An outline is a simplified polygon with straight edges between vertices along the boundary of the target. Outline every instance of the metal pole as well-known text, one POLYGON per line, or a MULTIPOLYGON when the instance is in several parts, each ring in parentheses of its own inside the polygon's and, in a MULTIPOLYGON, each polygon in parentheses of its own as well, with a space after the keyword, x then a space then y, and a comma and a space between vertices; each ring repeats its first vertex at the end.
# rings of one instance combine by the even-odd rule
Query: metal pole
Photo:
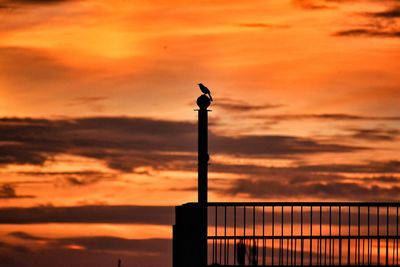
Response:
POLYGON ((211 102, 209 98, 205 95, 201 95, 197 100, 197 105, 199 106, 198 115, 198 201, 200 216, 201 223, 200 224, 201 245, 201 249, 200 253, 202 261, 200 265, 206 267, 208 263, 207 258, 207 228, 208 222, 207 215, 207 205, 208 199, 207 195, 208 187, 208 163, 209 159, 208 148, 208 112, 207 108, 210 106, 211 102))

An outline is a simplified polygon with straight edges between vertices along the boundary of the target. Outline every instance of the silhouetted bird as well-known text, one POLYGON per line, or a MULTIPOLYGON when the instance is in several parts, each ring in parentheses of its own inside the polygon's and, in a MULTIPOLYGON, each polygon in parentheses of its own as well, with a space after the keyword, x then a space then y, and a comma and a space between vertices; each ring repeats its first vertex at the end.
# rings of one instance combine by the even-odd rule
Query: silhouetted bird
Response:
POLYGON ((205 94, 209 96, 210 100, 213 101, 213 98, 212 98, 210 90, 204 85, 201 83, 199 83, 198 86, 199 86, 201 91, 205 94))

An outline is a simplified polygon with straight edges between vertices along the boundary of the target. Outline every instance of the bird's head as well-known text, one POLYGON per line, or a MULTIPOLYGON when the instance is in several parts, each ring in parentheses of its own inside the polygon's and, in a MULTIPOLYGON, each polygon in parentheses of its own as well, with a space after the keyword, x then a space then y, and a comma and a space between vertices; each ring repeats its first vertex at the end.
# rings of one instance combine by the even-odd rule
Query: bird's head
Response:
POLYGON ((204 85, 202 83, 198 83, 199 87, 200 86, 204 85))

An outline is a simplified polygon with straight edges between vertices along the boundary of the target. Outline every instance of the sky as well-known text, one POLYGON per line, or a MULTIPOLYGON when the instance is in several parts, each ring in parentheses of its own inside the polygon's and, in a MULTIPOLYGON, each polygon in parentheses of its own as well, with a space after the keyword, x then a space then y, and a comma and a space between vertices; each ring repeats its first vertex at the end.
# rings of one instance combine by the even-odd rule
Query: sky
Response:
POLYGON ((175 206, 197 200, 196 146, 197 140, 195 100, 201 93, 196 84, 201 82, 210 88, 214 99, 210 114, 209 151, 211 156, 209 170, 209 201, 395 201, 400 197, 400 75, 400 2, 396 0, 281 0, 255 1, 221 0, 190 1, 131 0, 0 0, 0 265, 10 267, 63 266, 116 266, 117 259, 122 259, 124 266, 171 266, 171 240, 175 206))

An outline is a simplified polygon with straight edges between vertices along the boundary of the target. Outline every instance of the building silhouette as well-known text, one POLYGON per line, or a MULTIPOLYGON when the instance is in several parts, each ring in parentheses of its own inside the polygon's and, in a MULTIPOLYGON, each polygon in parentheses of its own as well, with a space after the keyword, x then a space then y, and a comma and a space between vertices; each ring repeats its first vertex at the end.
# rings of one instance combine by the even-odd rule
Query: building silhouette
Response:
POLYGON ((399 266, 399 202, 208 202, 207 197, 208 161, 208 108, 211 102, 207 95, 201 95, 197 100, 198 110, 198 202, 185 204, 176 207, 176 220, 173 229, 173 267, 239 266, 364 266, 399 266))

